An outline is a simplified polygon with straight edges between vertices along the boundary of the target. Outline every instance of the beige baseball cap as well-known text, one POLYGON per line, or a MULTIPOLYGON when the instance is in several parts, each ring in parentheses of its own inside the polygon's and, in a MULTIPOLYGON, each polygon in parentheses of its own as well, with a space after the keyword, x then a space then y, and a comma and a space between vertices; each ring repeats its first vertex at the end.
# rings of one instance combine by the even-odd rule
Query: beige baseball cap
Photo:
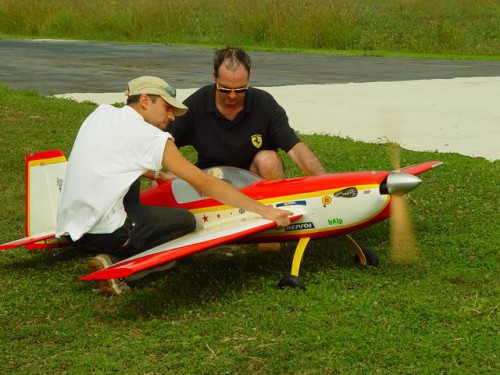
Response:
POLYGON ((125 93, 126 97, 143 94, 148 94, 161 96, 165 101, 173 107, 173 112, 175 116, 181 116, 187 112, 188 108, 175 98, 176 96, 176 89, 165 81, 157 77, 149 76, 141 76, 128 82, 128 89, 125 93))

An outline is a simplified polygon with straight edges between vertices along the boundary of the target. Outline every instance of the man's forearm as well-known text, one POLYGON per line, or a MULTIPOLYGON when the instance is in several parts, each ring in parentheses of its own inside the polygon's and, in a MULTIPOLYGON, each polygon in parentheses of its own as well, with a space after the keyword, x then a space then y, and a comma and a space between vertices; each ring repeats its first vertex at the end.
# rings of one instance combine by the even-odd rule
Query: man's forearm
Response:
POLYGON ((327 172, 322 165, 314 153, 303 143, 299 141, 288 153, 291 158, 297 165, 301 169, 304 174, 309 175, 319 175, 326 174, 327 172))

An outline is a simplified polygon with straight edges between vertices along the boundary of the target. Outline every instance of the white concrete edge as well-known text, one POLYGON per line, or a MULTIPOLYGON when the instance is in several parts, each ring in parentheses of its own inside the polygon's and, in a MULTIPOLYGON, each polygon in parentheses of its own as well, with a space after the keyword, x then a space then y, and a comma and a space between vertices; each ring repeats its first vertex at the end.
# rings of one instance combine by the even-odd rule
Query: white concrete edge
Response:
MULTIPOLYGON (((393 141, 410 150, 423 151, 454 152, 474 157, 482 157, 492 161, 500 159, 500 76, 498 77, 485 77, 360 83, 282 86, 261 88, 271 93, 285 110, 294 129, 303 134, 329 134, 367 142, 393 141)), ((69 93, 54 96, 79 102, 88 101, 98 104, 125 103, 126 96, 122 93, 69 93)), ((182 101, 198 88, 191 89, 177 89, 177 97, 182 101)))

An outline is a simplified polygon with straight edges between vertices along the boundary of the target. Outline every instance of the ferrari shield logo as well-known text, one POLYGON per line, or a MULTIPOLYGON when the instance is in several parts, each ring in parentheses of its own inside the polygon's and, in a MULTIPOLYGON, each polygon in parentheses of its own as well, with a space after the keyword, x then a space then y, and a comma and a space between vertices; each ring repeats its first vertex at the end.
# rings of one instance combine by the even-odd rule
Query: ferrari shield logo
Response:
POLYGON ((251 140, 253 145, 257 148, 260 148, 262 145, 262 136, 259 134, 255 134, 251 136, 251 140))

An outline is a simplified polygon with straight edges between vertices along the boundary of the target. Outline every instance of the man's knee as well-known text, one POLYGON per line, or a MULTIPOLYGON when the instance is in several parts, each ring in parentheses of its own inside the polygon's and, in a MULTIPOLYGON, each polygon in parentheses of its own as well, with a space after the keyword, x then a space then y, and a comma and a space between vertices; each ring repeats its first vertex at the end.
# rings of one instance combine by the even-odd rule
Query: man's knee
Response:
POLYGON ((278 153, 272 150, 264 150, 257 153, 252 163, 250 170, 255 173, 267 180, 271 180, 280 179, 284 178, 284 165, 282 160, 278 153))
POLYGON ((174 223, 177 228, 185 234, 192 232, 196 229, 196 220, 194 214, 187 210, 179 208, 169 208, 170 213, 169 217, 170 225, 174 223))
POLYGON ((186 210, 185 213, 186 219, 185 217, 186 227, 187 233, 194 231, 196 228, 196 220, 194 214, 193 214, 189 211, 186 210))

